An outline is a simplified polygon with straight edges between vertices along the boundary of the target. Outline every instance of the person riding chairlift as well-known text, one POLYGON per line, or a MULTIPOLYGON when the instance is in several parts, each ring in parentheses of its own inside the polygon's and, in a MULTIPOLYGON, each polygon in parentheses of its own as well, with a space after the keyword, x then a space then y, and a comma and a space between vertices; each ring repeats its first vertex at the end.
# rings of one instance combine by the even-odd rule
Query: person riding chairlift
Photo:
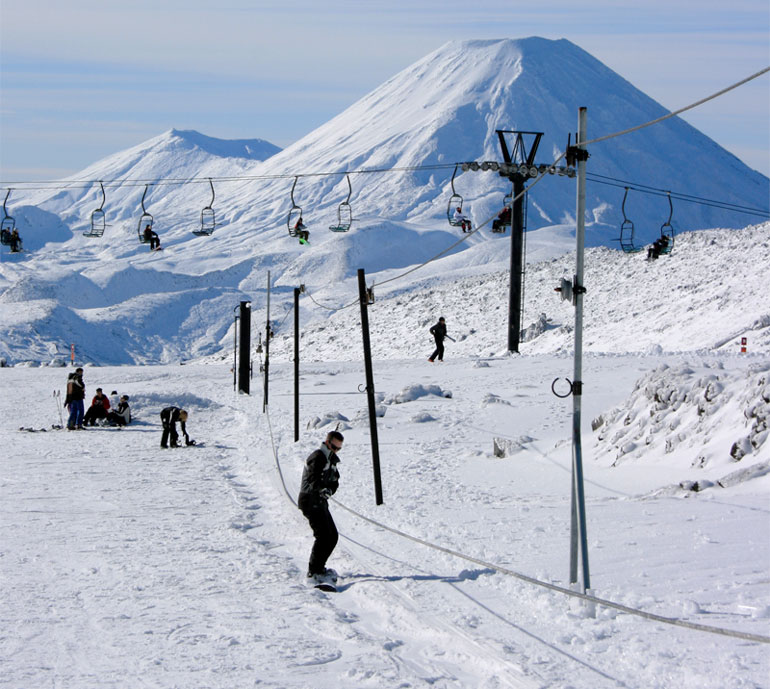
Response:
POLYGON ((19 252, 21 248, 21 241, 18 229, 14 228, 10 235, 10 242, 9 240, 10 247, 10 251, 13 253, 19 252))
POLYGON ((145 227, 143 234, 144 242, 149 242, 150 246, 150 250, 160 249, 160 243, 158 234, 152 230, 149 224, 145 227))
POLYGON ((494 231, 498 230, 507 226, 511 224, 511 210, 510 206, 505 206, 500 212, 495 220, 493 220, 492 229, 494 231))
POLYGON ((300 244, 309 244, 309 232, 306 228, 301 214, 294 227, 296 234, 299 238, 300 244))
POLYGON ((455 210, 453 215, 453 219, 456 225, 460 225, 463 231, 471 231, 471 222, 469 218, 462 213, 462 209, 459 205, 455 210))

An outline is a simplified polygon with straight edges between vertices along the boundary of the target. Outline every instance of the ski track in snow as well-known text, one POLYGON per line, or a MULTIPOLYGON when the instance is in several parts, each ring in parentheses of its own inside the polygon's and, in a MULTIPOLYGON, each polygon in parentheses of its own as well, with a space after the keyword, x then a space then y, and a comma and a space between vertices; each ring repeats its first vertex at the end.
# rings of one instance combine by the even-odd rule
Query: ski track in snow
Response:
MULTIPOLYGON (((20 432, 10 396, 2 397, 2 439, 10 450, 2 468, 2 626, 0 652, 5 669, 0 686, 313 687, 760 687, 768 674, 767 652, 761 645, 666 626, 600 608, 595 619, 563 597, 400 538, 332 505, 342 537, 330 564, 342 572, 339 595, 307 590, 302 580, 311 540, 307 523, 284 492, 275 462, 257 380, 250 396, 233 396, 229 375, 222 365, 157 368, 86 368, 86 385, 115 386, 134 400, 137 423, 123 430, 20 432), (160 451, 157 411, 181 399, 190 411, 189 430, 203 446, 160 451)), ((339 502, 392 528, 543 580, 566 585, 569 529, 569 402, 552 397, 548 384, 568 363, 558 357, 492 359, 482 369, 461 358, 434 368, 422 362, 376 362, 375 379, 386 412, 379 419, 385 505, 374 506, 365 396, 355 390, 362 376, 360 363, 308 364, 302 371, 302 438, 293 443, 291 366, 274 366, 269 410, 280 466, 291 496, 295 496, 303 461, 328 428, 304 428, 316 417, 348 417, 339 502), (510 457, 493 457, 492 436, 522 440, 510 457), (419 390, 451 391, 453 396, 414 394, 419 390), (510 403, 488 402, 494 394, 510 403), (412 420, 425 413, 434 421, 412 420)), ((586 471, 592 586, 599 596, 663 615, 766 634, 769 613, 767 476, 727 489, 657 491, 695 473, 725 472, 718 462, 697 469, 675 452, 653 472, 632 462, 614 467, 588 452, 586 471)), ((600 389, 586 398, 585 421, 628 399, 636 380, 672 357, 601 357, 587 360, 586 375, 600 389)), ((62 386, 65 370, 16 368, 0 370, 6 389, 22 388, 40 403, 23 412, 26 427, 46 427, 56 412, 50 390, 62 386)), ((748 363, 739 359, 721 372, 729 387, 748 363)), ((766 447, 740 461, 765 462, 766 447)), ((587 447, 600 442, 585 429, 587 447)))

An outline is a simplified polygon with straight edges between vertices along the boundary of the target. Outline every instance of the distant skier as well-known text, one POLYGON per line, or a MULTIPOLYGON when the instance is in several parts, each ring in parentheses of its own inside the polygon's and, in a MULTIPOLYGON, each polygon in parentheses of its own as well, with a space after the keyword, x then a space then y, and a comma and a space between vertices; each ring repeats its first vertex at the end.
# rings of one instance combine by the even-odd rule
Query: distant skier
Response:
POLYGON ((195 441, 190 439, 186 429, 186 422, 188 418, 188 411, 174 406, 170 406, 163 409, 160 414, 163 428, 162 437, 160 445, 163 448, 168 448, 170 438, 170 447, 179 447, 179 435, 176 429, 177 422, 180 424, 181 430, 185 438, 185 445, 196 445, 195 441))
POLYGON ((455 210, 453 214, 453 220, 455 225, 460 226, 464 232, 470 232, 471 228, 471 222, 469 218, 463 214, 462 209, 459 205, 455 210))
POLYGON ((78 368, 68 376, 65 406, 70 411, 67 426, 68 430, 83 429, 85 389, 83 378, 83 368, 78 368))
POLYGON ((334 585, 338 576, 335 571, 326 567, 326 562, 336 546, 338 539, 338 532, 328 507, 328 498, 336 492, 339 484, 338 458, 337 454, 342 448, 344 437, 339 431, 330 431, 319 449, 310 454, 305 463, 298 500, 298 507, 309 521, 315 539, 310 555, 307 574, 308 582, 317 585, 334 585))
POLYGON ((151 226, 148 224, 145 228, 143 232, 143 237, 145 242, 150 244, 150 250, 157 250, 161 248, 158 234, 152 230, 151 226))
POLYGON ((439 361, 443 361, 444 349, 443 340, 448 337, 446 323, 444 317, 440 317, 437 323, 430 328, 429 332, 434 337, 436 348, 432 355, 429 357, 428 361, 433 362, 437 356, 439 361))

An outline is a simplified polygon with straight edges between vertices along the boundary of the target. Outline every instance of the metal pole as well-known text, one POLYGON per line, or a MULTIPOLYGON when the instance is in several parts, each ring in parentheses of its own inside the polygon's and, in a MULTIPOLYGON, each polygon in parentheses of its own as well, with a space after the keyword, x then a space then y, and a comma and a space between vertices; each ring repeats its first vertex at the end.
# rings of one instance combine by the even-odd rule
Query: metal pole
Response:
POLYGON ((587 140, 586 132, 587 110, 584 106, 579 109, 577 145, 576 268, 573 288, 575 308, 575 336, 573 390, 573 475, 571 552, 570 583, 577 584, 577 572, 578 566, 575 556, 577 549, 574 544, 578 542, 582 563, 582 593, 590 586, 590 582, 582 460, 581 427, 582 383, 583 296, 585 291, 583 284, 584 263, 586 188, 586 165, 587 153, 583 142, 587 140))
POLYGON ((299 439, 299 416, 300 412, 299 395, 299 339, 300 335, 299 306, 299 302, 300 288, 294 288, 294 422, 294 440, 296 443, 299 439))
POLYGON ((251 302, 247 301, 240 301, 240 319, 241 323, 240 334, 239 361, 239 383, 238 387, 240 391, 246 394, 250 394, 250 377, 249 373, 251 352, 250 352, 251 314, 251 302))
POLYGON ((265 353, 263 395, 263 414, 267 408, 268 402, 269 367, 269 354, 270 332, 270 271, 268 271, 267 278, 266 321, 266 332, 265 353))
POLYGON ((508 344, 509 351, 518 353, 521 327, 522 277, 523 266, 524 204, 524 177, 518 173, 512 175, 514 203, 512 209, 509 299, 508 344))
POLYGON ((379 505, 383 504, 376 419, 376 407, 369 332, 368 315, 368 298, 365 281, 365 274, 364 269, 358 269, 359 297, 360 301, 366 383, 370 423, 370 431, 374 477, 376 504, 379 505))
MULTIPOLYGON (((234 316, 234 349, 233 372, 233 381, 234 391, 237 391, 237 358, 238 336, 238 317, 237 312, 234 316)), ((239 310, 239 306, 235 306, 234 311, 236 312, 239 310)))

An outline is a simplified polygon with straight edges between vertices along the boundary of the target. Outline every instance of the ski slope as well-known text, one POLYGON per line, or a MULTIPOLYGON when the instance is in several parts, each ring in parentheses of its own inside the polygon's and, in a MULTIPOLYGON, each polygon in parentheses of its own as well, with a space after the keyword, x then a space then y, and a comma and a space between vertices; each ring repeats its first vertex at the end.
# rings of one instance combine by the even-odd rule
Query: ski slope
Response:
MULTIPOLYGON (((21 390, 37 402, 20 410, 15 394, 2 396, 0 437, 8 452, 2 471, 2 686, 293 687, 672 687, 762 687, 768 672, 767 644, 668 625, 598 606, 594 617, 570 598, 477 563, 482 562, 562 587, 568 587, 571 400, 559 400, 549 391, 552 379, 571 375, 571 359, 558 355, 450 358, 440 365, 412 359, 374 362, 384 504, 375 506, 362 362, 313 362, 301 366, 301 439, 293 443, 293 365, 272 365, 267 414, 262 413, 262 382, 254 379, 251 396, 235 395, 229 366, 86 367, 85 383, 130 395, 136 421, 125 429, 23 432, 17 426, 47 428, 59 419, 51 391, 63 387, 67 371, 51 367, 0 369, 4 390, 21 390), (308 525, 294 505, 304 459, 337 423, 346 437, 341 464, 342 483, 331 509, 343 537, 329 563, 341 573, 340 594, 307 590, 303 578, 312 541, 308 525), (172 402, 190 410, 189 430, 199 446, 161 451, 158 411, 172 402), (509 456, 493 456, 493 438, 507 440, 509 456), (473 559, 467 560, 407 538, 402 534, 473 559)), ((730 445, 751 432, 735 420, 756 403, 770 370, 762 355, 588 355, 585 366, 584 443, 591 583, 595 595, 644 612, 726 630, 767 637, 770 615, 767 565, 770 558, 767 443, 737 462, 729 456, 730 445), (629 408, 642 420, 656 403, 644 395, 650 376, 664 364, 676 370, 666 381, 700 399, 715 376, 722 386, 707 415, 722 414, 727 419, 701 439, 700 417, 686 405, 670 411, 666 426, 645 426, 649 449, 614 462, 618 449, 607 437, 628 427, 612 410, 629 408), (667 452, 663 447, 673 425, 686 441, 667 452), (604 415, 606 427, 593 433, 590 421, 604 415)))

